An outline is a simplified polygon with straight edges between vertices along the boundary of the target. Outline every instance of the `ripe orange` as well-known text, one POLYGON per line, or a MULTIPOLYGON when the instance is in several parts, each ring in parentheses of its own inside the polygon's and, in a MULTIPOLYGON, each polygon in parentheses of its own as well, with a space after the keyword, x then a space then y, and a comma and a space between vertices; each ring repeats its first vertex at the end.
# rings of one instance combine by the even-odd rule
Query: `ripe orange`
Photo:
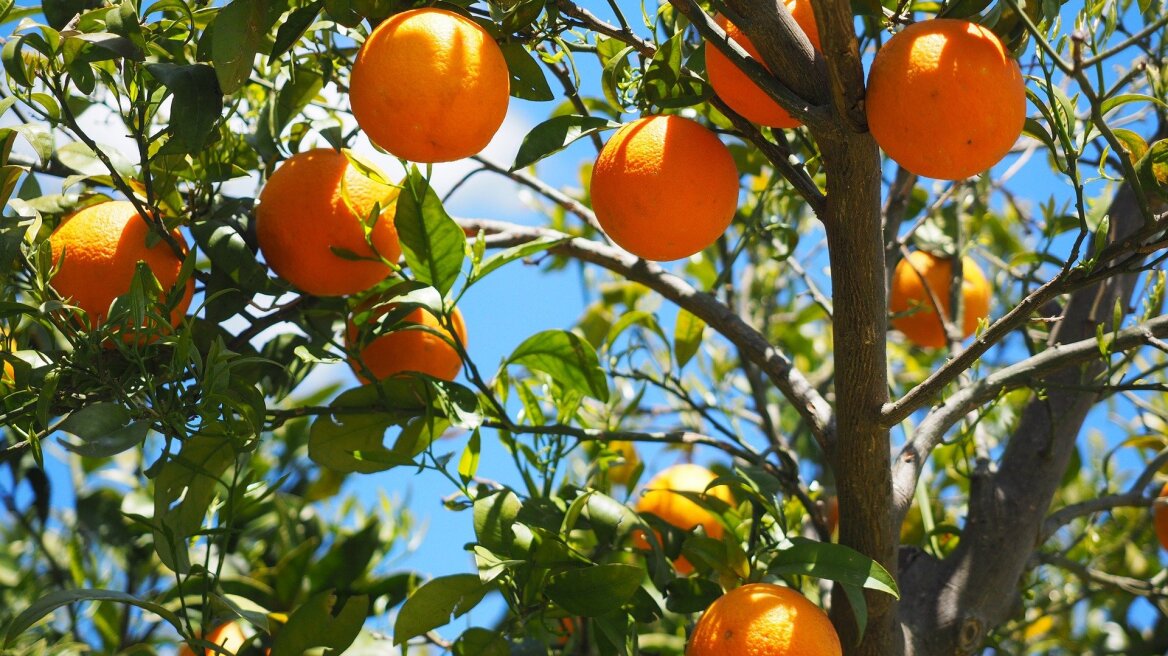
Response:
POLYGON ((340 296, 364 291, 388 276, 392 269, 377 257, 366 241, 363 223, 377 203, 381 209, 372 232, 372 242, 378 254, 387 261, 396 262, 401 253, 393 220, 398 189, 371 179, 350 163, 343 153, 331 149, 321 148, 299 153, 284 161, 271 176, 261 192, 256 213, 256 230, 260 248, 269 266, 279 275, 301 291, 318 296, 340 296), (338 254, 333 248, 349 252, 364 259, 351 259, 338 254))
POLYGON ((713 602, 696 625, 686 650, 686 656, 842 656, 842 648, 838 635, 826 614, 797 591, 783 586, 767 583, 753 583, 734 589, 713 602))
MULTIPOLYGON (((950 313, 950 288, 952 280, 952 265, 950 260, 939 258, 925 251, 913 251, 908 258, 899 261, 891 280, 890 309, 894 314, 907 313, 892 319, 892 326, 904 334, 909 340, 922 347, 941 347, 947 344, 943 323, 937 315, 928 289, 936 296, 947 317, 950 313)), ((989 316, 990 286, 981 269, 970 257, 964 257, 962 269, 963 337, 972 335, 981 319, 989 316)))
MULTIPOLYGON (((702 466, 687 463, 673 466, 661 471, 646 484, 643 494, 635 506, 638 513, 652 513, 673 526, 688 531, 700 525, 708 536, 719 540, 725 531, 715 516, 701 506, 677 492, 702 493, 716 477, 714 473, 702 466)), ((729 487, 720 485, 709 490, 708 495, 730 504, 735 503, 729 487)), ((674 562, 675 570, 684 575, 693 571, 692 565, 682 556, 674 562)), ((633 534, 636 548, 651 549, 649 542, 640 531, 633 534)))
POLYGON ((1168 551, 1168 483, 1162 489, 1156 503, 1153 508, 1153 517, 1154 529, 1161 546, 1168 551))
POLYGON ((591 185, 592 202, 598 221, 612 240, 634 255, 650 260, 667 261, 687 257, 711 245, 728 227, 736 211, 739 191, 737 169, 729 150, 714 134, 698 123, 682 117, 657 115, 641 118, 622 127, 606 144, 595 163, 591 185))
MULTIPOLYGON (((84 208, 67 217, 49 237, 54 262, 59 262, 59 269, 51 282, 61 296, 87 313, 90 326, 96 328, 106 320, 109 307, 115 298, 129 293, 139 261, 145 262, 166 294, 176 284, 182 265, 182 260, 167 243, 161 240, 148 247, 147 239, 152 229, 145 219, 140 216, 132 203, 125 201, 108 201, 84 208)), ((181 299, 171 314, 170 323, 176 327, 188 308, 194 291, 194 279, 188 279, 181 299)), ((185 239, 176 231, 171 235, 185 247, 185 239)))
MULTIPOLYGON (((403 372, 421 372, 437 378, 449 381, 456 378, 462 366, 462 360, 454 347, 438 335, 418 329, 403 329, 399 327, 396 331, 372 338, 360 351, 359 358, 378 381, 403 372)), ((455 339, 450 334, 430 312, 417 308, 402 320, 407 324, 417 324, 438 332, 449 339, 455 339)), ((456 307, 450 315, 458 342, 465 346, 467 342, 466 327, 461 313, 456 307)), ((346 343, 350 350, 357 348, 358 329, 351 321, 346 334, 346 343)), ((363 382, 368 383, 356 361, 351 363, 353 370, 363 382)), ((387 307, 375 313, 371 321, 391 309, 387 307)))
MULTIPOLYGON (((205 640, 221 647, 232 654, 237 653, 247 640, 240 623, 232 621, 220 625, 207 634, 205 640)), ((189 645, 184 644, 179 649, 178 656, 195 656, 189 645)), ((220 656, 218 652, 206 647, 204 656, 220 656)))
MULTIPOLYGON (((802 125, 760 88, 740 69, 715 47, 707 43, 705 50, 705 61, 710 84, 719 97, 735 111, 751 122, 777 128, 793 128, 802 125)), ((786 5, 799 27, 803 29, 812 45, 818 50, 820 46, 818 31, 809 0, 785 0, 786 5)), ((729 38, 737 43, 755 59, 762 63, 759 51, 740 29, 723 16, 719 16, 716 21, 726 31, 729 38)))
POLYGON ((488 144, 505 119, 509 99, 510 75, 501 50, 490 34, 472 20, 447 10, 424 8, 397 13, 376 27, 358 52, 350 77, 349 96, 354 118, 373 143, 400 158, 423 163, 452 161, 476 154, 488 144))
POLYGON ((961 19, 931 19, 908 26, 891 38, 876 54, 869 73, 866 102, 869 127, 880 148, 907 170, 922 176, 955 181, 981 172, 1003 159, 1022 132, 1026 111, 1025 85, 1019 66, 992 31, 961 19))

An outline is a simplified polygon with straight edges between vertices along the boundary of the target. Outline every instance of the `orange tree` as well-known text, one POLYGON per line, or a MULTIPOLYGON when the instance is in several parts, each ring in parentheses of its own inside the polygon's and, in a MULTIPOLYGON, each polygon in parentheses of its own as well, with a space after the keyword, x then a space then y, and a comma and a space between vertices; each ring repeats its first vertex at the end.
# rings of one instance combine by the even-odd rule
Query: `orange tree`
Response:
MULTIPOLYGON (((3 483, 0 487, 0 650, 12 654, 165 653, 181 642, 194 653, 390 653, 396 646, 468 654, 682 654, 705 608, 723 598, 707 627, 727 618, 781 655, 837 644, 824 622, 798 619, 808 602, 828 611, 844 654, 1103 653, 1162 654, 1168 646, 1168 608, 1151 507, 1164 482, 1168 316, 1163 316, 1168 143, 1164 137, 1166 8, 1162 0, 1131 2, 744 0, 580 3, 569 0, 232 0, 228 2, 52 0, 36 7, 0 3, 4 22, 0 226, 3 483), (519 260, 548 271, 578 266, 593 301, 578 324, 525 336, 496 369, 475 361, 473 320, 464 326, 455 305, 519 260), (392 567, 417 533, 411 516, 393 504, 362 508, 348 483, 392 468, 441 476, 446 512, 474 529, 467 572, 436 578, 392 567), (535 227, 496 220, 486 204, 472 218, 451 216, 431 184, 429 163, 470 156, 474 173, 521 184, 546 220, 535 227), (634 450, 651 445, 677 449, 714 467, 687 477, 710 489, 641 492, 652 477, 634 450), (502 122, 510 95, 546 112, 509 162, 476 154, 502 122), (346 390, 300 383, 318 366, 350 362, 361 384, 346 390), (758 608, 729 592, 748 584, 786 585, 800 600, 758 608), (405 165, 404 179, 390 179, 350 147, 367 137, 405 165), (79 223, 110 200, 132 206, 117 222, 79 223), (127 147, 106 148, 88 116, 107 116, 127 147), (540 175, 582 161, 578 184, 552 185, 540 175), (499 616, 442 628, 491 598, 499 616), (481 455, 509 458, 509 472, 478 470, 481 455), (706 63, 718 63, 725 101, 710 88, 706 63), (755 125, 734 110, 768 117, 793 129, 755 125)), ((733 637, 722 633, 693 648, 702 653, 732 653, 733 637)))

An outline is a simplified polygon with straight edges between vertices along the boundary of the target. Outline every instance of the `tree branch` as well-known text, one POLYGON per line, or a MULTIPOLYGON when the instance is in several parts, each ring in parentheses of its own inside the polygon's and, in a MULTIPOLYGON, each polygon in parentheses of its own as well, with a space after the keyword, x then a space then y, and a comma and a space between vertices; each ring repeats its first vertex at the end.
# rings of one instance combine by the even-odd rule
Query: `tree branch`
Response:
POLYGON ((649 287, 667 299, 697 316, 741 350, 744 355, 767 375, 805 421, 823 449, 830 452, 834 439, 831 407, 787 357, 771 346, 764 337, 713 296, 697 290, 684 280, 666 271, 655 263, 640 259, 619 249, 581 238, 572 238, 555 230, 522 226, 499 221, 460 218, 459 223, 465 230, 473 232, 481 230, 488 236, 487 246, 498 248, 520 245, 540 238, 565 239, 552 252, 594 264, 649 287))
MULTIPOLYGON (((968 413, 1007 391, 1040 383, 1054 373, 1065 368, 1098 361, 1100 357, 1098 338, 1091 337, 1069 344, 1057 344, 1031 357, 994 372, 986 377, 960 389, 941 406, 933 410, 918 427, 912 438, 900 451, 893 466, 894 495, 896 519, 901 521, 912 504, 916 481, 929 455, 952 426, 968 413)), ((1168 315, 1156 318, 1142 325, 1107 334, 1114 352, 1126 351, 1148 345, 1148 336, 1168 338, 1168 315)))

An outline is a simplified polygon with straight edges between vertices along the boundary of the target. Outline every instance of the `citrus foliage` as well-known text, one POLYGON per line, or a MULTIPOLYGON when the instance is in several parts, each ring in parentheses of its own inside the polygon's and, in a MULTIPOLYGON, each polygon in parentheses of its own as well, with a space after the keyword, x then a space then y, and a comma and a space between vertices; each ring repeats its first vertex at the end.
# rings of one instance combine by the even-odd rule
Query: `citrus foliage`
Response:
MULTIPOLYGON (((836 320, 819 218, 849 183, 828 177, 814 130, 758 130, 719 98, 702 69, 724 65, 713 52, 723 3, 443 2, 438 13, 408 0, 260 0, 85 3, 57 0, 32 8, 7 4, 0 180, 7 211, 0 225, 0 325, 5 336, 1 434, 13 484, 0 488, 0 643, 16 655, 215 646, 201 637, 224 625, 246 627, 244 653, 385 653, 394 645, 433 645, 457 654, 682 652, 703 610, 752 584, 782 582, 863 634, 872 598, 885 604, 901 592, 880 558, 832 541, 835 481, 830 452, 836 320), (575 326, 532 328, 498 364, 475 359, 476 326, 456 308, 468 294, 489 293, 490 277, 523 261, 549 272, 581 266, 590 303, 575 326), (113 200, 129 204, 150 232, 136 247, 165 250, 178 275, 138 264, 112 304, 89 309, 61 281, 55 232, 113 200), (508 162, 475 155, 476 173, 506 177, 532 190, 544 228, 451 216, 426 164, 477 154, 519 98, 543 114, 508 162), (448 518, 474 526, 467 572, 435 577, 399 567, 419 528, 393 501, 362 509, 351 492, 364 474, 437 472, 448 518), (717 463, 699 485, 641 496, 647 467, 630 442, 717 463), (446 22, 477 52, 489 84, 453 78, 446 22), (421 39, 421 51, 360 56, 362 44, 390 41, 408 16, 444 17, 403 35, 421 39), (363 136, 404 158, 402 179, 390 179, 356 150, 363 136), (302 382, 321 365, 349 362, 365 385, 315 387, 302 382), (105 112, 129 138, 128 151, 103 146, 86 117, 105 112), (579 178, 555 187, 537 176, 583 152, 579 178), (412 122, 456 140, 454 145, 381 134, 412 122), (72 498, 55 499, 49 469, 63 448, 72 498), (659 134, 639 144, 637 126, 684 124, 680 145, 659 134), (509 460, 510 487, 478 467, 487 451, 509 460), (380 349, 437 354, 403 367, 380 349), (501 618, 458 620, 498 599, 501 618), (638 153, 627 169, 602 143, 638 153), (345 230, 313 235, 326 214, 345 230), (194 285, 195 301, 183 315, 183 285, 194 285), (389 108, 377 105, 382 86, 396 93, 389 108), (295 166, 326 159, 295 179, 295 166), (686 259, 662 266, 636 258, 686 259)), ((893 326, 947 314, 928 339, 888 333, 888 372, 893 398, 920 401, 896 420, 890 447, 912 438, 934 399, 913 397, 972 331, 977 356, 935 388, 938 406, 982 389, 970 383, 1047 352, 1054 316, 1077 288, 1132 272, 1141 302, 1097 309, 1092 357, 1106 371, 1083 384, 1127 421, 1106 440, 1084 432, 1019 587, 1025 603, 985 639, 1007 654, 1117 646, 1126 653, 1163 653, 1168 625, 1150 512, 1165 446, 1162 250, 1168 143, 1152 137, 1165 108, 1163 2, 1114 2, 1081 7, 1010 1, 930 4, 855 2, 858 53, 888 52, 909 18, 972 20, 1027 87, 1025 135, 1002 165, 983 158, 953 174, 889 163, 883 214, 888 275, 914 247, 940 263, 974 257, 986 270, 976 303, 961 293, 977 268, 938 265, 937 289, 893 310, 893 326), (1144 227, 1125 241, 1109 241, 1109 202, 1129 193, 1144 227), (1116 625, 1139 605, 1156 616, 1153 629, 1116 625), (1072 190, 1041 197, 1021 171, 1072 190)), ((1040 380, 1017 375, 950 414, 897 517, 905 552, 943 560, 961 550, 975 476, 1002 454, 1026 407, 1052 393, 1040 380)), ((976 118, 941 106, 936 116, 882 108, 934 147, 976 118)), ((823 118, 749 60, 743 70, 796 120, 818 127, 823 118)), ((97 273, 83 283, 113 289, 114 279, 97 273)), ((995 139, 1010 148, 1017 120, 995 139)))

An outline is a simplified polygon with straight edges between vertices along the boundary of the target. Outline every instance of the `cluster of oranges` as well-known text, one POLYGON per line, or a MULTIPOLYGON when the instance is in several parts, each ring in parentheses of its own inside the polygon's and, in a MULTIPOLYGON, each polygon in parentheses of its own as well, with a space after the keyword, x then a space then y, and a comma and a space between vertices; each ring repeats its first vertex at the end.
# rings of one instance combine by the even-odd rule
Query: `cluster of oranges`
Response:
MULTIPOLYGON (((790 588, 770 583, 751 583, 732 590, 717 600, 707 608, 692 632, 686 651, 687 656, 719 656, 729 654, 767 654, 773 656, 797 656, 801 654, 836 656, 842 654, 841 644, 833 625, 823 611, 798 592, 790 588)), ((636 506, 638 513, 650 513, 681 530, 690 531, 700 526, 707 537, 720 540, 725 529, 716 516, 689 496, 700 495, 734 505, 734 499, 728 486, 715 484, 717 476, 705 467, 686 463, 672 466, 661 471, 648 482, 636 506)), ((693 571, 693 565, 680 555, 673 563, 679 574, 686 575, 693 571)), ((650 549, 649 541, 639 529, 634 535, 634 545, 640 549, 650 549)), ((619 447, 626 459, 630 459, 627 448, 619 447)))
MULTIPOLYGON (((870 130, 884 150, 908 170, 931 177, 957 179, 985 170, 1004 156, 1021 131, 1025 116, 1025 90, 1018 66, 992 32, 965 20, 933 19, 905 27, 878 50, 869 75, 867 108, 870 130), (937 120, 920 121, 922 113, 937 120)), ((487 145, 506 115, 511 84, 506 62, 493 37, 476 22, 453 12, 429 8, 401 12, 379 24, 359 50, 351 75, 349 99, 355 120, 374 144, 399 157, 421 163, 452 161, 473 155, 487 145)), ((713 132, 691 120, 673 115, 651 115, 626 124, 606 144, 594 165, 591 192, 597 220, 613 241, 637 256, 660 261, 684 258, 708 247, 727 229, 738 207, 738 171, 729 151, 713 132)), ((401 252, 392 218, 398 188, 367 177, 336 151, 317 149, 293 155, 273 173, 260 195, 256 226, 261 252, 274 271, 305 293, 330 296, 360 294, 388 277, 401 252), (363 222, 375 217, 368 237, 363 222)), ((60 269, 53 282, 58 291, 87 313, 91 327, 102 323, 113 299, 129 289, 139 261, 146 263, 164 289, 181 295, 172 305, 171 323, 175 326, 187 310, 194 289, 190 280, 174 291, 186 246, 181 235, 147 246, 148 223, 130 203, 111 201, 82 209, 64 221, 49 239, 60 269)), ((457 375, 458 354, 450 342, 466 338, 457 309, 452 311, 453 334, 423 309, 405 318, 419 330, 396 331, 361 346, 359 357, 377 378, 412 369, 445 378, 457 375), (431 368, 423 357, 400 362, 400 352, 422 348, 442 361, 431 368)), ((918 345, 939 346, 947 341, 935 308, 949 309, 947 265, 921 255, 896 271, 892 287, 895 324, 918 345)), ((797 127, 798 123, 714 47, 705 48, 710 84, 729 106, 753 122, 777 128, 797 127)), ((965 334, 986 314, 984 276, 968 263, 965 334)), ((788 0, 787 7, 814 47, 820 47, 814 19, 807 0, 788 0)), ((729 36, 755 57, 758 51, 732 22, 718 18, 729 36)), ((345 334, 351 345, 359 332, 351 325, 345 334)))

